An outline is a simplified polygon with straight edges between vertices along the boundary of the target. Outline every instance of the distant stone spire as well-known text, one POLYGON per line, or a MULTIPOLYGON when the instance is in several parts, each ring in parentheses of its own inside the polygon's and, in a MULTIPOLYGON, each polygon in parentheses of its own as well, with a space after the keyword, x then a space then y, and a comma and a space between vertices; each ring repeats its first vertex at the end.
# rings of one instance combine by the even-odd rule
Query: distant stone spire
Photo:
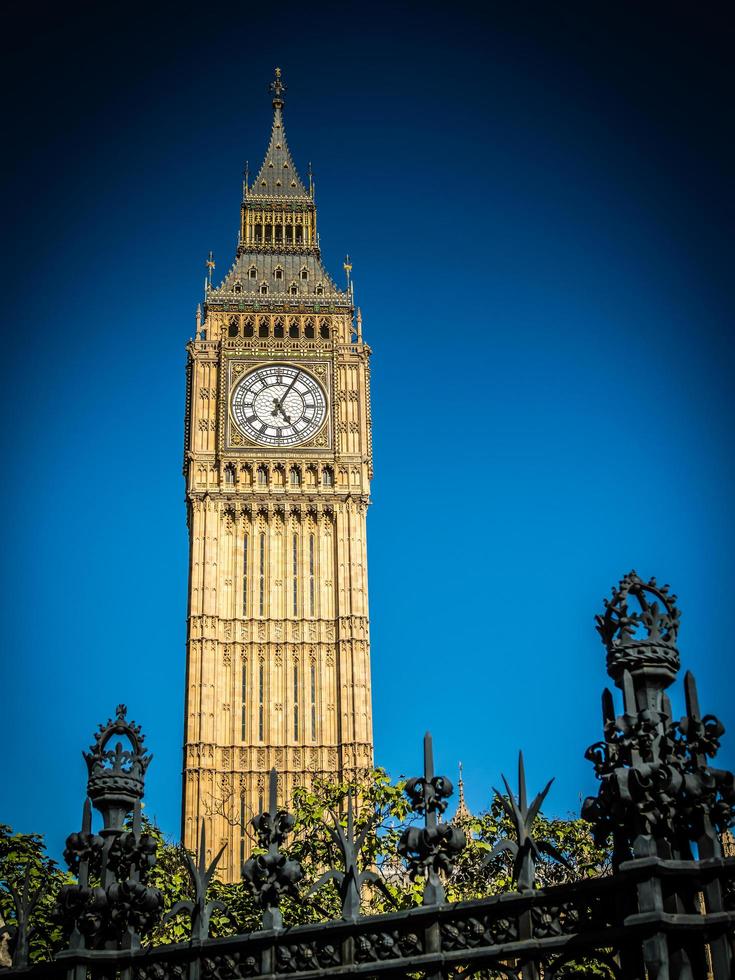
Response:
POLYGON ((472 816, 465 802, 463 775, 463 767, 460 760, 459 765, 458 794, 458 803, 454 818, 455 822, 460 821, 470 820, 472 816))
POLYGON ((735 857, 735 838, 730 830, 725 830, 721 836, 724 857, 735 857))

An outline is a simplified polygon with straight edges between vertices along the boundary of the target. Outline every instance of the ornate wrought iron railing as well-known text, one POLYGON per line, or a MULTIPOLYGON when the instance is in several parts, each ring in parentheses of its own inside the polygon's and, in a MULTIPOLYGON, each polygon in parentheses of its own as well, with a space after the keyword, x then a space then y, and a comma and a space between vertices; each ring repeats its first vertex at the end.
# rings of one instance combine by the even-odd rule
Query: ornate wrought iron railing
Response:
POLYGON ((509 977, 527 980, 593 976, 645 980, 734 980, 735 857, 724 857, 720 837, 733 820, 735 784, 732 773, 710 766, 724 729, 713 715, 701 716, 693 675, 685 675, 686 716, 674 720, 666 692, 679 670, 677 640, 679 613, 667 589, 631 573, 620 582, 597 625, 608 652, 608 671, 623 695, 623 714, 616 715, 612 693, 603 695, 604 739, 587 750, 601 783, 599 796, 586 800, 582 810, 600 842, 613 842, 612 874, 548 888, 537 888, 536 863, 542 852, 564 861, 536 832, 536 820, 550 784, 529 803, 521 758, 517 797, 507 784, 501 800, 513 832, 487 856, 506 850, 512 855, 514 891, 474 901, 447 903, 443 881, 466 844, 464 830, 441 819, 453 789, 449 780, 434 773, 431 737, 424 738, 424 773, 406 784, 408 799, 424 824, 407 827, 397 849, 409 875, 424 882, 422 906, 381 915, 361 916, 362 885, 377 882, 374 870, 360 862, 366 829, 356 832, 350 798, 345 823, 335 820, 326 829, 340 858, 340 867, 326 870, 316 887, 333 878, 341 896, 342 919, 285 929, 280 909, 283 895, 298 897, 304 873, 283 848, 294 819, 277 805, 277 773, 271 774, 268 809, 252 821, 260 848, 242 867, 243 879, 262 909, 262 930, 222 939, 208 938, 213 905, 207 895, 221 852, 207 865, 203 830, 198 857, 186 856, 193 897, 172 910, 188 912, 191 925, 189 942, 145 948, 140 945, 162 916, 162 896, 147 880, 155 861, 155 843, 142 829, 140 809, 149 757, 140 728, 127 720, 124 706, 100 729, 86 758, 89 777, 81 831, 68 837, 65 857, 77 880, 60 891, 59 914, 67 924, 68 947, 51 962, 29 965, 29 929, 40 892, 28 883, 11 889, 15 915, 7 927, 14 961, 4 978, 87 980, 241 980, 252 977, 308 978, 341 974, 427 978, 509 977), (102 815, 102 829, 92 830, 92 806, 102 815))

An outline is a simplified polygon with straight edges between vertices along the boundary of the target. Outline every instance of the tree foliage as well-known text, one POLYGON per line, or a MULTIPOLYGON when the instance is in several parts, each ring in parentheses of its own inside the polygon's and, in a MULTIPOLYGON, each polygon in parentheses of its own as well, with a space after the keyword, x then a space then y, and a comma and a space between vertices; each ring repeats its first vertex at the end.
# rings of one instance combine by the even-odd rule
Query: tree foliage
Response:
MULTIPOLYGON (((500 854, 487 864, 488 856, 498 842, 512 834, 512 826, 496 795, 488 810, 463 822, 462 826, 467 836, 468 846, 460 856, 448 883, 447 893, 449 901, 459 901, 485 897, 512 890, 512 858, 507 854, 500 854)), ((536 819, 534 833, 540 839, 551 844, 565 859, 566 865, 543 855, 536 865, 536 880, 538 887, 547 887, 599 876, 609 871, 609 854, 594 843, 590 824, 579 818, 547 818, 541 812, 536 819)))
POLYGON ((55 914, 56 898, 61 887, 74 881, 72 876, 59 868, 58 864, 46 854, 44 840, 41 835, 14 833, 11 827, 0 823, 0 918, 11 933, 0 945, 6 961, 13 944, 12 935, 16 926, 16 912, 12 889, 22 893, 27 875, 29 890, 42 889, 31 919, 30 950, 31 960, 36 962, 50 959, 54 953, 64 948, 65 942, 60 925, 55 914))

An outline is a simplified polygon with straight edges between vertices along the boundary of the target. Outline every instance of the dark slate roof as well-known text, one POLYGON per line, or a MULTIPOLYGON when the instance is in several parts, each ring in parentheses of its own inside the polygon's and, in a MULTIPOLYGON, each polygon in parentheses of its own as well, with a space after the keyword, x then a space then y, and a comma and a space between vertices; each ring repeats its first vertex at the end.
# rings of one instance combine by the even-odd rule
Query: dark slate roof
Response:
POLYGON ((298 174, 287 143, 283 121, 282 102, 274 99, 274 116, 270 140, 262 166, 255 180, 249 188, 249 195, 254 196, 281 197, 311 199, 298 174))
POLYGON ((299 287, 299 299, 318 302, 326 297, 341 303, 349 303, 348 294, 337 287, 322 264, 321 257, 316 249, 299 251, 295 249, 288 252, 270 251, 245 251, 238 256, 219 287, 208 292, 208 302, 230 299, 234 294, 234 285, 239 282, 241 289, 240 297, 254 299, 259 293, 261 284, 265 282, 268 286, 268 296, 288 296, 288 288, 294 281, 299 287), (283 269, 283 279, 278 280, 274 277, 278 265, 283 269), (315 289, 318 284, 322 285, 324 291, 322 297, 316 296, 315 289), (304 267, 308 270, 308 279, 303 281, 299 275, 304 267), (248 272, 253 265, 256 270, 256 277, 251 279, 248 272))

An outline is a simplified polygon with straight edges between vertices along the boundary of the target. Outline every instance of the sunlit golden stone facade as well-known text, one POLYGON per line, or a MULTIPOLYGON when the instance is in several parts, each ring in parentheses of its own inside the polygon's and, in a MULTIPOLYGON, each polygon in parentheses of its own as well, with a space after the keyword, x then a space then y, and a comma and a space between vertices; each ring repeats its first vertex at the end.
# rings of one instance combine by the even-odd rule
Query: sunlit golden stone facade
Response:
POLYGON ((220 867, 226 880, 238 880, 241 862, 249 850, 248 822, 267 797, 267 773, 274 765, 279 773, 279 804, 289 798, 295 785, 307 784, 316 773, 342 779, 372 766, 372 733, 366 539, 366 518, 372 473, 369 356, 349 285, 339 290, 324 269, 319 251, 312 180, 305 187, 295 169, 283 130, 283 86, 278 72, 273 88, 274 120, 264 163, 255 181, 245 174, 238 251, 233 265, 218 288, 208 283, 203 310, 197 312, 197 336, 188 346, 185 445, 185 471, 190 550, 182 831, 185 846, 193 848, 204 820, 210 854, 228 844, 220 867))

